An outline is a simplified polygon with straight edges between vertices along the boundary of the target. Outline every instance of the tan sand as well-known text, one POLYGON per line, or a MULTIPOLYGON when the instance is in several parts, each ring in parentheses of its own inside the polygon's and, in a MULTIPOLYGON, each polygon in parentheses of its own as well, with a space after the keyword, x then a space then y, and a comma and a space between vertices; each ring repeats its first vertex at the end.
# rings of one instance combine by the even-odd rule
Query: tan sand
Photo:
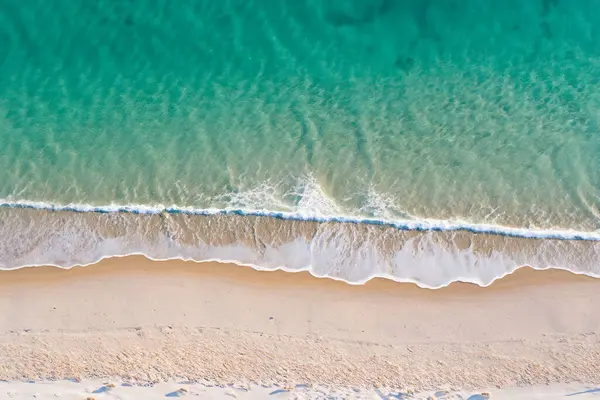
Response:
POLYGON ((552 382, 600 383, 600 312, 600 281, 562 271, 535 271, 525 268, 485 289, 471 284, 455 284, 440 290, 419 289, 414 285, 375 280, 361 287, 313 277, 306 273, 262 272, 234 265, 175 261, 155 262, 139 256, 109 259, 89 267, 64 270, 53 267, 39 267, 0 272, 0 380, 122 377, 146 382, 177 377, 222 382, 309 383, 346 386, 384 386, 419 389, 452 388, 471 389, 500 386, 544 384, 552 382))

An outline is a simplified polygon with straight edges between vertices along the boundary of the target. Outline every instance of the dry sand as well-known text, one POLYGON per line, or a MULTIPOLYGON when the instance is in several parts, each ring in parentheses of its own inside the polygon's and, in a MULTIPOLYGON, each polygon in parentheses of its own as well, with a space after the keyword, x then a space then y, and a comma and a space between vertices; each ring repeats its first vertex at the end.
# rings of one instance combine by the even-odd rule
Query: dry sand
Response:
POLYGON ((419 289, 414 285, 375 279, 362 287, 313 277, 306 273, 260 272, 236 265, 174 261, 154 262, 140 256, 108 259, 95 265, 64 270, 53 267, 39 267, 0 272, 0 380, 89 378, 94 379, 116 378, 146 382, 184 377, 190 380, 219 382, 302 383, 337 386, 410 388, 421 390, 446 388, 473 389, 566 382, 600 383, 600 280, 554 270, 542 271, 520 270, 486 288, 460 283, 438 290, 419 289))

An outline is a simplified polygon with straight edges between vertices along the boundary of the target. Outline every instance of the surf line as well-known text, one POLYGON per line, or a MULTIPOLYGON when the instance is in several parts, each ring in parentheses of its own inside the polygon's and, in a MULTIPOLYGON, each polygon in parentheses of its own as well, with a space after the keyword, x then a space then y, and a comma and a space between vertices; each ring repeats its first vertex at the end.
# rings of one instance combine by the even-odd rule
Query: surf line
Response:
POLYGON ((499 225, 443 220, 426 219, 398 221, 381 219, 344 216, 326 216, 308 213, 228 208, 222 209, 214 208, 200 209, 185 207, 155 205, 157 206, 135 205, 109 205, 97 206, 82 204, 58 204, 30 201, 18 201, 0 200, 0 208, 27 209, 46 211, 60 211, 82 213, 98 213, 103 214, 122 213, 146 215, 161 214, 211 216, 222 215, 264 217, 282 220, 316 222, 323 223, 329 222, 351 224, 376 225, 390 227, 405 231, 419 231, 423 232, 432 231, 444 232, 457 231, 464 231, 476 234, 488 234, 519 238, 592 241, 600 241, 600 231, 584 231, 553 229, 533 229, 512 227, 499 225))

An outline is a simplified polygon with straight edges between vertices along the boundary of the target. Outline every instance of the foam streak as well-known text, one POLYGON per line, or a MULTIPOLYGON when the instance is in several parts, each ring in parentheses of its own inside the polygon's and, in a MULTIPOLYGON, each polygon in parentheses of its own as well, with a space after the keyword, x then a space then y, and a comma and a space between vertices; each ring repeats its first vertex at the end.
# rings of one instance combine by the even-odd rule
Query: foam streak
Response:
POLYGON ((106 213, 155 214, 182 214, 207 216, 220 215, 231 215, 261 217, 269 217, 284 220, 318 222, 323 223, 327 222, 386 226, 405 231, 416 231, 420 232, 433 231, 443 232, 458 231, 463 231, 480 234, 491 234, 517 238, 540 239, 571 240, 600 241, 600 231, 580 231, 568 229, 536 229, 512 227, 498 225, 458 221, 427 219, 394 221, 383 219, 364 218, 347 216, 327 216, 316 214, 259 210, 235 209, 231 208, 221 209, 214 208, 200 209, 185 207, 156 205, 152 206, 142 205, 118 205, 114 204, 98 206, 83 204, 69 204, 65 205, 24 200, 16 201, 0 199, 0 207, 7 208, 33 209, 51 211, 58 211, 106 213))

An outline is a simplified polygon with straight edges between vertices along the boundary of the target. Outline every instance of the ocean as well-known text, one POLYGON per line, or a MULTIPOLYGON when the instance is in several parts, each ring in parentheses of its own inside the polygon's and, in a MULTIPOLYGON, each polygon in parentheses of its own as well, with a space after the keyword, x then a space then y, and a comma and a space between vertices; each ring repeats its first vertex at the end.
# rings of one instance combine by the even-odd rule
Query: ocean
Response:
POLYGON ((424 287, 439 287, 458 280, 486 285, 520 267, 559 268, 600 277, 600 4, 595 0, 135 0, 26 0, 5 0, 0 5, 0 266, 5 269, 50 264, 65 267, 90 264, 106 257, 140 253, 155 259, 175 258, 229 261, 261 269, 308 270, 315 275, 361 284, 374 276, 414 282, 424 287))

